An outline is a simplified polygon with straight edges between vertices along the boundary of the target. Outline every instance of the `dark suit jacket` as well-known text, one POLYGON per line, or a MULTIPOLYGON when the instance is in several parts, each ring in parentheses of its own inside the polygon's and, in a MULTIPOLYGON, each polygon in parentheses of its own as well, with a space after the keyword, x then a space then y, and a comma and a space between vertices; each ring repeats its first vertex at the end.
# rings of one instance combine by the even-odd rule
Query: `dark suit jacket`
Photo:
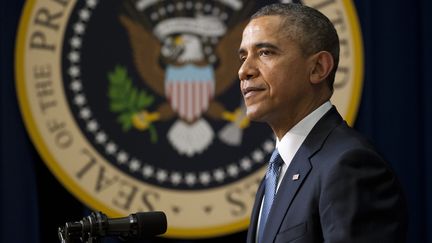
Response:
MULTIPOLYGON (((271 209, 265 229, 263 238, 265 243, 280 243, 284 242, 307 243, 321 242, 336 243, 344 243, 359 242, 364 243, 405 242, 406 226, 406 206, 401 188, 393 172, 382 158, 363 137, 348 126, 334 107, 325 114, 311 131, 295 155, 282 181, 271 209), (293 180, 293 174, 299 174, 299 179, 293 180)), ((249 227, 247 243, 255 242, 258 216, 265 186, 262 182, 258 189, 249 227)))

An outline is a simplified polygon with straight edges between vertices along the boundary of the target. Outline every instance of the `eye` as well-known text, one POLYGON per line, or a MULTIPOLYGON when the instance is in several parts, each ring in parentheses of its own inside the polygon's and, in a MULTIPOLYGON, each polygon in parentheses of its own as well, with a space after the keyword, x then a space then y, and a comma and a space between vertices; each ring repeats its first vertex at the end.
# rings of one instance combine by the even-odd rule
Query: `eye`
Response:
POLYGON ((260 57, 261 56, 269 56, 273 54, 273 52, 269 50, 265 49, 261 50, 259 52, 260 57))
POLYGON ((240 63, 244 63, 245 59, 246 61, 246 56, 244 55, 240 55, 239 58, 240 63))

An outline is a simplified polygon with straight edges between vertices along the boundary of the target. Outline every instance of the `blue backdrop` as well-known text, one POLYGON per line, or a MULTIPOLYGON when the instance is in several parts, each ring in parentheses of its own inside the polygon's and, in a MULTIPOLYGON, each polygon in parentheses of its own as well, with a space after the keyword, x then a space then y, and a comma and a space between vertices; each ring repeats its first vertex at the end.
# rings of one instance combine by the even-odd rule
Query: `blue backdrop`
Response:
MULTIPOLYGON (((413 243, 432 242, 432 46, 432 16, 429 12, 432 8, 432 1, 426 0, 407 1, 403 0, 385 0, 381 1, 359 0, 355 2, 361 25, 365 50, 365 77, 361 103, 355 127, 370 138, 393 166, 401 181, 408 199, 410 219, 408 241, 413 243)), ((1 161, 0 242, 8 243, 13 242, 20 243, 57 242, 57 227, 67 221, 79 219, 89 211, 61 186, 44 165, 30 141, 24 127, 17 103, 14 75, 14 49, 17 26, 24 2, 23 0, 6 1, 0 3, 1 131, 1 161)), ((204 241, 207 242, 244 242, 246 233, 242 232, 237 234, 204 241)), ((157 240, 161 242, 191 242, 193 241, 157 240)))

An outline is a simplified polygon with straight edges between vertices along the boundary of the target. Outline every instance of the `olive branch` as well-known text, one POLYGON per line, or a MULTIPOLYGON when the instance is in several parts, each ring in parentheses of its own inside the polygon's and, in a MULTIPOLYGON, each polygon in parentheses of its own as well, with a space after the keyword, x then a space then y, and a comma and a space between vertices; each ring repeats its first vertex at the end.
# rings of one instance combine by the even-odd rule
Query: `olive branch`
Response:
MULTIPOLYGON (((131 129, 132 125, 132 117, 143 109, 146 109, 152 105, 154 101, 154 97, 146 92, 145 90, 139 90, 134 87, 125 67, 123 66, 117 65, 114 70, 108 73, 109 86, 108 91, 108 96, 110 100, 110 111, 118 114, 117 121, 121 124, 123 131, 127 131, 131 129)), ((157 131, 151 123, 148 128, 150 135, 150 139, 152 143, 156 143, 158 139, 157 131)))

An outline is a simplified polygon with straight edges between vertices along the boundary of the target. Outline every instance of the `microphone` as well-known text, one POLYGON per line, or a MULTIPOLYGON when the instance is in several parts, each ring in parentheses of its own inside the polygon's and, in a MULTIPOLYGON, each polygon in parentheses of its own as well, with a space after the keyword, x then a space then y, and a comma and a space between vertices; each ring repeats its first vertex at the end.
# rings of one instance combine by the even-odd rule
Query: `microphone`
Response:
POLYGON ((162 212, 157 211, 153 212, 138 212, 122 218, 108 218, 103 212, 93 212, 88 216, 77 222, 66 222, 64 227, 59 227, 58 232, 59 237, 62 243, 68 243, 75 242, 74 240, 79 239, 83 242, 93 242, 92 240, 100 238, 98 237, 111 236, 118 236, 124 238, 130 238, 141 239, 162 234, 166 232, 167 226, 167 222, 166 215, 162 212))

